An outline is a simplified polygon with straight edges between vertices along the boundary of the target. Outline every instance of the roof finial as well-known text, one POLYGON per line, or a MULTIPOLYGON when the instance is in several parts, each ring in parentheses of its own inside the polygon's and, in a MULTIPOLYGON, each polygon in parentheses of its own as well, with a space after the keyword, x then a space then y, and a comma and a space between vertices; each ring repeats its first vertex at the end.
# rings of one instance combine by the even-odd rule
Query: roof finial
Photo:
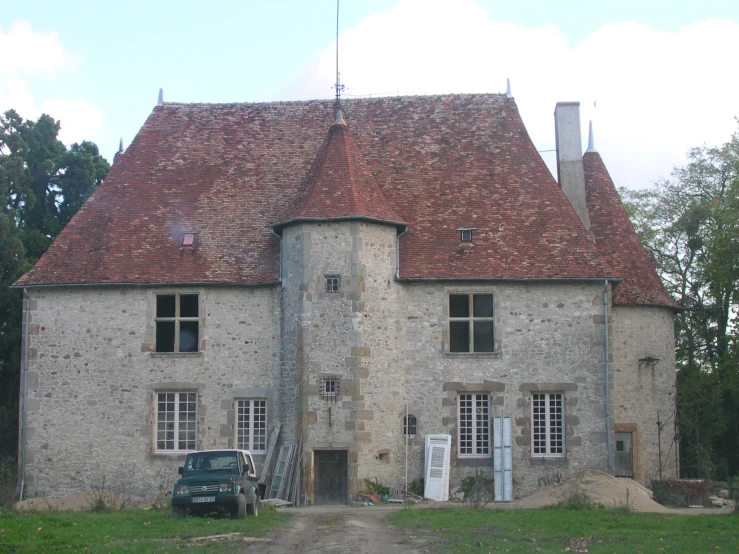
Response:
POLYGON ((506 97, 512 99, 513 97, 512 93, 511 92, 511 87, 510 78, 507 78, 507 84, 506 97))
POLYGON ((158 97, 157 106, 163 106, 163 88, 160 88, 159 91, 158 97))
POLYGON ((343 114, 341 108, 341 104, 340 97, 341 93, 344 89, 344 85, 340 83, 339 62, 339 0, 337 0, 336 21, 336 82, 334 86, 336 94, 334 105, 336 118, 336 122, 343 121, 343 114))
POLYGON ((119 148, 118 153, 123 153, 124 150, 123 145, 123 140, 121 136, 119 144, 119 148))
POLYGON ((589 132, 588 147, 585 153, 590 152, 597 152, 596 148, 594 146, 593 125, 592 119, 589 123, 589 132))

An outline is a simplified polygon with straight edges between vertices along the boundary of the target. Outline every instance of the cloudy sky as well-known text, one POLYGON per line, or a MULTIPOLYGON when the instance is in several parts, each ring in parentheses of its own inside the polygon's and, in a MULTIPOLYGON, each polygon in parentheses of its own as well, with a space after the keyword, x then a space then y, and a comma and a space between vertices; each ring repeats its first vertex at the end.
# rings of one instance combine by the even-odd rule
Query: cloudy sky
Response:
MULTIPOLYGON (((674 166, 683 164, 688 147, 723 144, 739 127, 739 72, 735 71, 739 47, 739 2, 724 0, 623 0, 607 3, 594 0, 518 0, 342 0, 340 18, 340 69, 347 97, 443 93, 504 93, 507 77, 531 137, 542 152, 554 148, 553 108, 557 101, 581 101, 584 143, 589 119, 594 121, 596 144, 617 184, 639 189, 668 176, 674 166)), ((47 112, 61 121, 64 143, 87 139, 97 142, 106 158, 111 159, 121 137, 127 147, 155 104, 160 86, 167 102, 257 102, 331 97, 335 70, 336 0, 297 0, 167 1, 0 0, 0 112, 12 108, 28 119, 47 112)), ((553 153, 541 153, 551 166, 553 153)))

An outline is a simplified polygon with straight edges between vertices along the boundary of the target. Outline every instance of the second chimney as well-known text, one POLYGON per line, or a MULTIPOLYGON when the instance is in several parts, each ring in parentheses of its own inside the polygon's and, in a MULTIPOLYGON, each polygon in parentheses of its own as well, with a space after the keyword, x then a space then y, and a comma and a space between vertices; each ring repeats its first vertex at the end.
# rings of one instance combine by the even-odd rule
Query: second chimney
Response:
POLYGON ((588 211, 586 203, 585 187, 579 107, 580 102, 558 102, 555 109, 555 128, 557 159, 557 171, 559 184, 587 231, 590 232, 590 224, 588 211))

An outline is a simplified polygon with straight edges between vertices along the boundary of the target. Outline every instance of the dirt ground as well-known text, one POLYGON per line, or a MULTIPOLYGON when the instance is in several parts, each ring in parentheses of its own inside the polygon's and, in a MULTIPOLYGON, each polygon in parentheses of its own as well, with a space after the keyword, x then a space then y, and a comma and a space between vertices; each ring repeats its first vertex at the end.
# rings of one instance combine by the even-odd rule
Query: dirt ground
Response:
POLYGON ((424 542, 420 537, 408 535, 394 529, 384 521, 388 512, 402 508, 381 506, 365 507, 331 506, 315 506, 302 508, 287 508, 293 517, 287 526, 274 532, 264 539, 250 543, 241 550, 241 554, 278 554, 289 553, 318 554, 344 554, 348 552, 360 554, 400 552, 414 554, 425 551, 424 542))

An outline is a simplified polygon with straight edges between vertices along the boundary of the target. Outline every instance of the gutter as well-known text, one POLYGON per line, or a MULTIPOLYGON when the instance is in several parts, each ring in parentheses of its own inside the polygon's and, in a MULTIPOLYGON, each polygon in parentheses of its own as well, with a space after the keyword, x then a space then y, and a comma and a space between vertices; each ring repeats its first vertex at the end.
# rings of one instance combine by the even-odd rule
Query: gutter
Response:
POLYGON ((26 431, 27 423, 26 408, 27 386, 28 362, 29 338, 29 326, 30 298, 25 287, 23 290, 23 330, 22 349, 21 372, 22 373, 21 382, 20 398, 21 404, 20 416, 19 451, 19 470, 21 478, 19 496, 19 501, 23 500, 25 484, 26 446, 26 431))
POLYGON ((609 364, 610 349, 609 351, 608 298, 609 279, 605 279, 604 283, 603 300, 604 326, 604 363, 605 385, 605 413, 606 435, 607 457, 607 465, 610 470, 613 466, 612 454, 611 447, 611 436, 610 429, 611 425, 610 418, 610 397, 609 374, 610 369, 609 364))

